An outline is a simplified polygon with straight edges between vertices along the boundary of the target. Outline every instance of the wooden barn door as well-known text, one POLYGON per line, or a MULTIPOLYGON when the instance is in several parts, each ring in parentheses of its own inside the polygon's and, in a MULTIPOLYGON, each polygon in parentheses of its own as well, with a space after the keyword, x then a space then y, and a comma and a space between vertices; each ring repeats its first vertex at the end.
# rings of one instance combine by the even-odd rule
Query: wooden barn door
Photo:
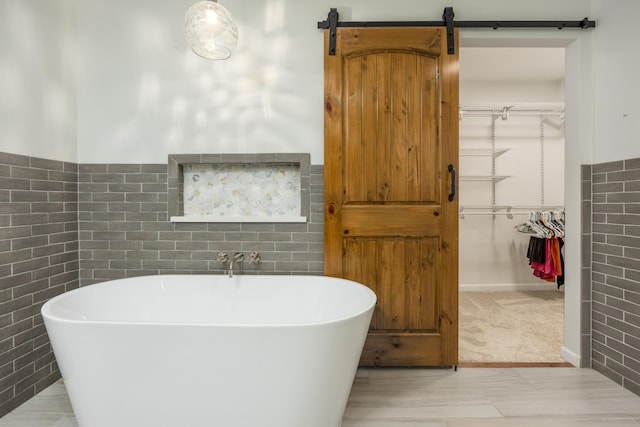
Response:
POLYGON ((378 301, 361 361, 361 366, 452 366, 458 364, 458 199, 449 200, 458 159, 458 56, 447 54, 445 28, 338 28, 336 56, 328 56, 328 30, 325 38, 325 274, 354 280, 367 285, 377 293, 378 301))

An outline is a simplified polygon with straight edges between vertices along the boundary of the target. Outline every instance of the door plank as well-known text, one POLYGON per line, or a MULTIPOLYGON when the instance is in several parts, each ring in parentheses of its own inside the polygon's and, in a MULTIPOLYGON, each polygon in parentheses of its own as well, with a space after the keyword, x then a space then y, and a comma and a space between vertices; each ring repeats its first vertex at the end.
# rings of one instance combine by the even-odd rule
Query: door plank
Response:
POLYGON ((348 134, 345 139, 348 143, 345 147, 345 166, 346 174, 354 179, 345 180, 344 202, 348 202, 351 200, 359 201, 364 199, 363 189, 361 184, 363 178, 362 173, 363 169, 362 164, 363 149, 362 140, 363 125, 362 116, 362 57, 356 57, 347 60, 345 66, 347 70, 345 83, 346 87, 346 114, 345 129, 348 134))
POLYGON ((399 239, 395 238, 390 241, 391 253, 390 255, 392 272, 392 277, 386 283, 390 289, 391 295, 391 329, 396 331, 405 329, 407 325, 406 315, 408 310, 406 303, 406 276, 407 272, 405 266, 405 239, 399 239))
POLYGON ((441 233, 441 208, 437 206, 409 205, 348 205, 342 207, 342 234, 346 236, 410 236, 435 236, 441 233))
POLYGON ((392 126, 390 146, 391 153, 390 176, 390 196, 389 201, 407 201, 407 195, 407 137, 407 54, 392 53, 391 56, 391 80, 392 126))
POLYGON ((391 101, 391 84, 390 80, 391 68, 391 59, 389 53, 376 54, 377 60, 378 115, 377 122, 377 150, 376 167, 372 170, 367 172, 378 174, 377 181, 378 185, 376 201, 385 201, 390 200, 391 182, 391 164, 392 142, 391 132, 392 128, 391 101))
POLYGON ((361 364, 365 366, 440 366, 441 340, 439 335, 435 334, 424 334, 408 333, 386 334, 372 333, 368 335, 361 358, 361 364))
MULTIPOLYGON (((423 142, 420 153, 423 164, 421 182, 434 182, 445 177, 439 176, 437 172, 441 159, 434 156, 430 153, 438 153, 440 148, 440 135, 438 131, 440 117, 434 115, 432 111, 439 111, 438 81, 437 77, 438 63, 431 58, 421 57, 420 62, 422 85, 422 89, 420 92, 422 97, 421 122, 425 125, 421 127, 422 134, 421 139, 423 142)), ((421 200, 426 201, 437 201, 441 200, 441 186, 431 186, 423 185, 422 189, 423 191, 421 200)))
POLYGON ((436 256, 436 238, 429 239, 414 239, 407 241, 407 249, 405 253, 407 276, 407 303, 408 311, 407 326, 409 330, 436 332, 436 311, 433 303, 436 299, 436 281, 434 263, 436 256))
POLYGON ((418 159, 421 143, 421 127, 412 125, 420 120, 422 110, 421 106, 420 63, 417 55, 413 55, 408 58, 407 71, 407 142, 406 146, 407 154, 406 166, 407 201, 420 201, 425 199, 421 197, 421 189, 420 166, 426 163, 418 159))
POLYGON ((378 258, 377 263, 379 272, 378 279, 378 291, 380 296, 379 300, 380 314, 377 327, 380 330, 392 330, 398 325, 394 319, 396 315, 393 310, 394 285, 394 281, 397 277, 398 273, 395 268, 394 263, 394 250, 392 242, 388 240, 378 240, 378 258))
MULTIPOLYGON (((458 206, 457 202, 442 204, 443 229, 450 231, 442 235, 440 245, 441 259, 438 271, 442 278, 438 294, 440 333, 452 339, 442 340, 442 360, 449 362, 457 362, 458 354, 458 244, 458 206)), ((441 151, 443 159, 442 166, 446 168, 446 164, 452 164, 458 170, 457 160, 459 151, 458 118, 459 89, 458 84, 442 84, 441 107, 443 120, 441 137, 442 143, 441 151)), ((459 61, 452 55, 442 55, 440 78, 444 81, 457 81, 459 73, 459 61)), ((442 198, 446 198, 449 191, 449 187, 446 182, 450 181, 447 173, 445 183, 442 187, 442 198)), ((455 51, 459 51, 457 44, 459 38, 456 32, 455 37, 456 44, 455 51)))
MULTIPOLYGON (((362 258, 359 260, 362 267, 362 283, 368 286, 377 294, 379 293, 377 276, 378 272, 377 262, 379 258, 377 241, 373 239, 361 239, 362 243, 362 258)), ((382 315, 380 306, 377 301, 370 328, 371 329, 375 330, 381 322, 382 315)))
MULTIPOLYGON (((340 28, 337 33, 337 44, 340 50, 339 54, 346 57, 370 51, 384 52, 392 50, 396 51, 415 52, 434 57, 440 57, 447 53, 446 39, 444 29, 438 28, 363 28, 340 28)), ((453 55, 457 59, 457 54, 453 55)))
MULTIPOLYGON (((378 100, 377 77, 377 55, 367 55, 363 57, 363 123, 366 124, 363 130, 363 171, 375 171, 377 164, 377 142, 378 138, 377 131, 378 125, 377 108, 378 100)), ((365 172, 366 174, 361 181, 363 188, 364 197, 362 200, 370 202, 379 200, 377 191, 378 187, 378 177, 376 173, 365 172)))
MULTIPOLYGON (((341 212, 339 207, 342 203, 342 145, 341 140, 343 128, 342 115, 342 77, 341 58, 337 56, 326 56, 324 63, 325 88, 324 107, 324 132, 325 138, 324 157, 325 161, 324 170, 325 183, 334 183, 325 186, 324 194, 325 206, 324 217, 325 223, 324 246, 324 271, 326 275, 331 276, 342 277, 342 236, 340 232, 341 212), (339 141, 337 144, 328 141, 339 141)), ((326 49, 329 45, 329 33, 325 30, 324 35, 326 49)), ((342 39, 341 31, 337 36, 337 41, 342 39)))

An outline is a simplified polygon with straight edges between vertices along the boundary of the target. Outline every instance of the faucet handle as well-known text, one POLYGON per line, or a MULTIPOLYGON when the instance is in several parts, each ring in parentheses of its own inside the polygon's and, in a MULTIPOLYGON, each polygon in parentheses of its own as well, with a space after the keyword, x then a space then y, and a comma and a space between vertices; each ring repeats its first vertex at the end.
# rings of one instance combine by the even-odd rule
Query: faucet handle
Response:
POLYGON ((233 259, 234 261, 240 263, 244 261, 244 254, 243 254, 240 252, 236 252, 235 254, 234 252, 233 259))
POLYGON ((249 257, 249 263, 252 264, 257 264, 261 261, 261 257, 259 253, 256 251, 252 251, 249 257))
POLYGON ((221 264, 225 264, 228 260, 228 255, 224 252, 219 252, 216 257, 216 261, 221 264))

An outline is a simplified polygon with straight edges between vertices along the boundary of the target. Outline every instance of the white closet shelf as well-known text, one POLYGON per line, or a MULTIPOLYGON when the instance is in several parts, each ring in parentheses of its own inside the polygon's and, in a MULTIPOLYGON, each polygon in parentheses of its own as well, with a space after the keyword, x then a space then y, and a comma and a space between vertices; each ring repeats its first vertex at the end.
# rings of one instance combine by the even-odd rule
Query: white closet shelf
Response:
POLYGON ((472 210, 503 210, 512 209, 513 207, 514 206, 506 205, 460 205, 459 207, 460 211, 471 209, 472 210))
POLYGON ((460 176, 460 181, 475 181, 480 182, 480 181, 497 183, 510 177, 508 176, 473 176, 469 175, 471 176, 460 176))
POLYGON ((498 149, 494 151, 490 149, 460 149, 460 156, 487 156, 491 157, 496 158, 510 150, 508 149, 498 149))

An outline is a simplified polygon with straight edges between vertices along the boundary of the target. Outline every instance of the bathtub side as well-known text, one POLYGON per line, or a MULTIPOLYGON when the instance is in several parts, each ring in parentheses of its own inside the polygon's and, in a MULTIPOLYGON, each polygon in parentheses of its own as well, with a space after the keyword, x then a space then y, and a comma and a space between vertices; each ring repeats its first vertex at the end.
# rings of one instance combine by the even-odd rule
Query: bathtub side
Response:
POLYGON ((339 427, 347 401, 371 318, 372 309, 343 321, 318 325, 281 326, 272 327, 87 323, 44 320, 80 427, 126 427, 187 425, 193 427, 216 425, 231 425, 239 427, 339 427))

